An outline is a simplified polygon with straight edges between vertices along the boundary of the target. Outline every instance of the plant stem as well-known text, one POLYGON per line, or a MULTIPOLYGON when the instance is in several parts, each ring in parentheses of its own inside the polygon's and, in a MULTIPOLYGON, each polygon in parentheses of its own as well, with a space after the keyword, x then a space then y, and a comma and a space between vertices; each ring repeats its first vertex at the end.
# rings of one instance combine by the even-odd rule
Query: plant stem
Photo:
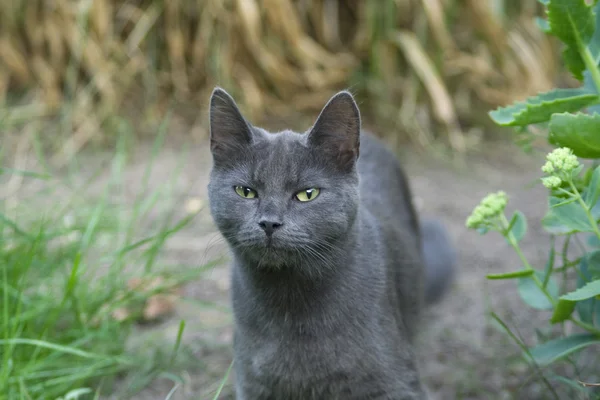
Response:
MULTIPOLYGON (((501 218, 502 232, 504 232, 504 235, 519 257, 525 269, 530 270, 535 270, 529 263, 525 256, 522 252, 514 235, 512 231, 508 231, 509 223, 504 214, 501 214, 501 218)), ((534 282, 539 289, 543 292, 553 306, 556 307, 557 302, 550 294, 547 290, 543 283, 534 272, 530 277, 534 282)))
POLYGON ((569 180, 569 184, 576 198, 580 205, 583 209, 594 232, 600 240, 600 230, 597 222, 591 213, 590 209, 586 203, 583 200, 579 192, 571 180, 569 180))
POLYGON ((599 329, 593 325, 584 322, 576 319, 572 317, 568 319, 576 325, 586 330, 591 333, 598 334, 600 334, 600 329, 599 329))
POLYGON ((591 52, 587 46, 580 46, 580 52, 585 64, 587 69, 590 73, 595 85, 598 92, 600 92, 600 71, 591 52))

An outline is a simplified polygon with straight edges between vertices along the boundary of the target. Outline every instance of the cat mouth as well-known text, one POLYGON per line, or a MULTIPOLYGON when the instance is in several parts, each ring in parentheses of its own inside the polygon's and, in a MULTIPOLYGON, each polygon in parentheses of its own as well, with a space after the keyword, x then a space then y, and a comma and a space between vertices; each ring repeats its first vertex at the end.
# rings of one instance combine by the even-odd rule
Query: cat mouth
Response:
POLYGON ((263 242, 263 246, 265 250, 273 251, 277 251, 286 250, 286 248, 284 244, 279 240, 270 236, 272 237, 266 237, 263 242))
POLYGON ((265 237, 255 241, 250 247, 257 253, 262 256, 266 256, 269 258, 273 258, 284 257, 294 250, 292 246, 279 238, 274 237, 265 237))
POLYGON ((256 238, 241 240, 238 242, 236 247, 243 248, 250 251, 263 251, 268 250, 272 251, 281 250, 285 250, 286 246, 279 240, 273 238, 263 237, 254 237, 256 238))
POLYGON ((276 235, 269 236, 265 235, 261 237, 257 235, 251 239, 241 240, 238 246, 244 248, 251 253, 250 254, 254 253, 255 256, 262 256, 268 254, 269 258, 278 257, 286 257, 297 248, 294 245, 283 238, 276 235))

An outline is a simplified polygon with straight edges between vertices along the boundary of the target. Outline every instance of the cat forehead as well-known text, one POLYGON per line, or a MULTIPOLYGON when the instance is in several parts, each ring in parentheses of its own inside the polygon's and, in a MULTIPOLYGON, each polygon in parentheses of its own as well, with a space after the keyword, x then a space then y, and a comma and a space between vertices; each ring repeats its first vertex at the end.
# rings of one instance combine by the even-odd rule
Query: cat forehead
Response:
POLYGON ((262 130, 255 136, 255 141, 249 150, 251 154, 252 174, 254 179, 263 182, 279 183, 290 182, 315 177, 322 170, 322 166, 317 156, 307 143, 307 133, 299 133, 289 130, 273 133, 262 130))
POLYGON ((301 133, 288 129, 280 131, 274 132, 268 131, 262 128, 254 127, 255 133, 257 133, 260 139, 262 139, 273 145, 277 145, 282 146, 288 145, 296 143, 299 144, 306 145, 306 139, 309 133, 301 133))
POLYGON ((258 128, 254 136, 254 143, 252 147, 255 152, 258 153, 261 158, 273 161, 280 159, 285 159, 289 160, 291 156, 306 154, 310 152, 307 142, 307 138, 308 134, 299 133, 289 130, 282 131, 274 133, 258 128))

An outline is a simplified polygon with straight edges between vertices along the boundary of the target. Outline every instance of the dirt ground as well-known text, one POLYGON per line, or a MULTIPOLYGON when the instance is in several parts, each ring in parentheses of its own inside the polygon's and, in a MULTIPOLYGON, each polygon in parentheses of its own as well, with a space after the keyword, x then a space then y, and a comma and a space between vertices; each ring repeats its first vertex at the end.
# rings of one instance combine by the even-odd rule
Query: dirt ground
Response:
MULTIPOLYGON (((508 210, 520 209, 528 218, 529 231, 522 243, 523 251, 534 265, 543 266, 549 243, 538 222, 545 213, 545 190, 540 184, 531 186, 539 176, 544 153, 533 156, 523 154, 516 146, 508 143, 490 143, 479 155, 469 157, 465 165, 461 166, 406 149, 400 157, 410 176, 417 206, 424 215, 437 216, 447 224, 460 253, 460 267, 452 290, 443 302, 426 311, 419 346, 422 374, 432 399, 476 399, 545 398, 538 383, 527 383, 530 373, 520 361, 518 348, 502 333, 491 325, 487 312, 491 306, 531 344, 535 340, 533 324, 547 316, 523 306, 518 296, 515 282, 486 282, 485 273, 514 270, 519 267, 517 257, 497 233, 481 236, 464 228, 465 220, 479 200, 491 191, 504 190, 510 195, 508 210)), ((186 286, 185 295, 196 302, 183 301, 178 305, 175 316, 151 331, 167 343, 174 341, 179 321, 184 318, 187 323, 184 340, 197 359, 197 365, 184 373, 185 381, 173 395, 173 399, 211 399, 231 359, 231 318, 228 312, 228 266, 225 262, 209 271, 203 279, 186 286), (199 307, 197 302, 214 301, 223 306, 225 311, 217 311, 212 307, 199 307)), ((215 230, 208 210, 206 187, 210 164, 210 156, 206 144, 201 143, 191 149, 191 157, 176 182, 176 191, 182 203, 191 198, 200 198, 204 207, 193 223, 167 243, 163 256, 168 262, 191 263, 196 265, 227 253, 225 246, 215 230)), ((170 177, 164 175, 176 167, 179 153, 174 146, 162 152, 153 171, 153 183, 159 185, 170 177)), ((139 399, 165 399, 173 385, 166 380, 157 380, 134 398, 139 399)), ((145 167, 144 149, 140 149, 138 158, 126 171, 126 178, 134 187, 145 167)), ((230 378, 220 398, 232 399, 230 378)))
MULTIPOLYGON (((452 290, 443 301, 425 312, 419 343, 419 353, 423 379, 433 399, 544 399, 542 384, 529 380, 531 373, 520 360, 518 347, 490 323, 488 312, 490 306, 524 337, 528 344, 535 343, 534 325, 548 316, 523 306, 513 281, 486 282, 486 273, 514 270, 519 267, 518 259, 502 238, 494 233, 482 236, 465 228, 465 220, 479 200, 491 191, 504 190, 509 194, 509 212, 519 208, 528 218, 528 232, 521 245, 532 265, 543 266, 549 243, 539 224, 545 212, 545 189, 539 184, 532 185, 539 178, 544 152, 533 156, 525 154, 513 144, 490 142, 476 155, 469 156, 464 165, 460 166, 407 148, 401 151, 400 157, 410 177, 417 207, 423 215, 437 216, 446 223, 459 251, 460 267, 452 290)), ((223 262, 207 272, 202 279, 188 284, 174 314, 163 323, 139 329, 134 341, 171 347, 175 341, 181 319, 187 321, 182 343, 193 360, 182 374, 184 381, 171 395, 170 399, 211 399, 230 363, 232 355, 230 347, 232 336, 227 262, 223 262)), ((168 139, 166 147, 160 152, 152 170, 151 186, 157 187, 168 182, 173 183, 180 215, 185 214, 185 204, 192 200, 203 208, 193 222, 169 240, 162 254, 162 262, 194 265, 198 266, 227 254, 225 244, 216 232, 209 213, 206 188, 210 164, 210 156, 205 140, 187 145, 188 157, 181 173, 174 179, 171 175, 181 160, 181 141, 168 139)), ((141 178, 146 171, 151 144, 138 146, 123 174, 132 202, 139 190, 141 178)), ((151 400, 166 399, 174 385, 168 379, 157 379, 133 398, 151 400)), ((220 399, 233 399, 230 378, 221 395, 220 399)), ((96 163, 93 157, 87 160, 90 165, 96 163)))

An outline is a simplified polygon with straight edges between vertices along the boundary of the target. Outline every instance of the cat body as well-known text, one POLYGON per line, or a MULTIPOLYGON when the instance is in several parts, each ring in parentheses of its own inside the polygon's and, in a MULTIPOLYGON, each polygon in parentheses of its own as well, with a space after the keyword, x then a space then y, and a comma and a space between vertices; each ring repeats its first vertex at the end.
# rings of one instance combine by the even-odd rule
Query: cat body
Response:
MULTIPOLYGON (((360 114, 349 92, 340 92, 329 101, 309 132, 301 134, 289 131, 273 134, 252 126, 243 118, 232 98, 221 89, 216 89, 211 98, 211 149, 214 161, 209 188, 211 212, 233 255, 232 278, 232 302, 235 320, 234 349, 237 398, 241 400, 394 399, 426 399, 420 380, 412 342, 424 300, 425 284, 437 293, 446 287, 434 278, 440 273, 426 273, 420 225, 412 204, 408 183, 396 158, 378 139, 360 130, 360 114)), ((449 277, 454 254, 447 253, 448 265, 436 264, 449 277)), ((452 248, 447 244, 439 244, 444 252, 452 248)))

